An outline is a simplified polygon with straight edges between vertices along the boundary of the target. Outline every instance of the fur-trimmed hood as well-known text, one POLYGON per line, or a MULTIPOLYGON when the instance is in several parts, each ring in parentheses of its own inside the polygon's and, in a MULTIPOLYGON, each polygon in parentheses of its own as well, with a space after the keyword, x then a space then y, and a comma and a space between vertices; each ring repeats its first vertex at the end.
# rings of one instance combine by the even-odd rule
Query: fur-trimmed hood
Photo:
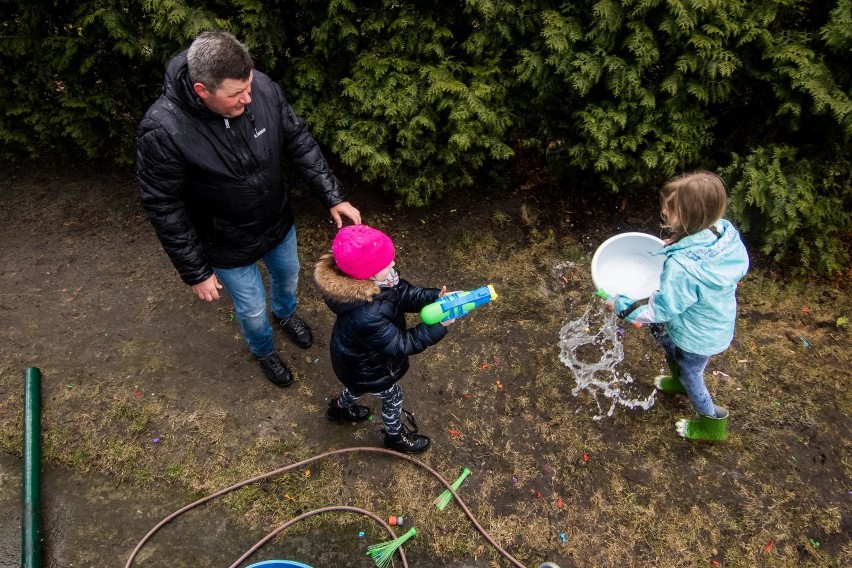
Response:
POLYGON ((359 280, 346 275, 337 268, 332 253, 325 253, 315 265, 314 280, 319 291, 333 312, 338 313, 359 304, 372 301, 381 294, 380 288, 371 280, 359 280))

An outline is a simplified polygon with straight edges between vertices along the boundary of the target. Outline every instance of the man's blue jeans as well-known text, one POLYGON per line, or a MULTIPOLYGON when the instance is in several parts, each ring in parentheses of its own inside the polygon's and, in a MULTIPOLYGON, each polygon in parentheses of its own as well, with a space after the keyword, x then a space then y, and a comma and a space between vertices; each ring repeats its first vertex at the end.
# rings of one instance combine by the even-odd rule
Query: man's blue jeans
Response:
POLYGON ((667 363, 679 369, 679 380, 684 387, 691 402, 697 413, 712 417, 716 416, 713 400, 706 386, 704 378, 704 371, 710 356, 696 354, 685 351, 676 346, 669 336, 665 324, 650 324, 652 336, 661 344, 665 352, 667 363))
MULTIPOLYGON (((226 269, 213 267, 215 274, 233 301, 236 318, 242 334, 252 353, 257 356, 264 356, 274 352, 274 338, 267 311, 266 292, 258 263, 245 266, 226 269)), ((295 313, 299 266, 295 228, 293 226, 280 244, 264 255, 262 259, 269 275, 271 308, 274 316, 281 319, 286 319, 295 313)))

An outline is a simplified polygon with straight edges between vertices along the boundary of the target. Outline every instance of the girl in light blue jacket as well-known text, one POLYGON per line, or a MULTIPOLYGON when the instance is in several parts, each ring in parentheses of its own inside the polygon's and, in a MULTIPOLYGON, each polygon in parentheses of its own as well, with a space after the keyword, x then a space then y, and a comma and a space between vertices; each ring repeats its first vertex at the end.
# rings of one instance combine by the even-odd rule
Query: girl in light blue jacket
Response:
POLYGON ((727 204, 725 185, 719 177, 709 172, 699 171, 672 178, 663 186, 661 196, 664 227, 671 232, 671 237, 657 254, 665 255, 659 290, 644 300, 617 295, 609 303, 619 317, 635 324, 650 324, 651 332, 664 349, 670 374, 655 377, 656 388, 664 392, 687 394, 698 414, 698 418, 677 420, 676 427, 678 433, 686 438, 700 440, 724 440, 727 436, 728 410, 714 404, 704 382, 704 370, 710 357, 727 349, 732 341, 736 316, 736 289, 739 281, 747 272, 749 265, 748 255, 737 230, 730 222, 722 218, 727 204))

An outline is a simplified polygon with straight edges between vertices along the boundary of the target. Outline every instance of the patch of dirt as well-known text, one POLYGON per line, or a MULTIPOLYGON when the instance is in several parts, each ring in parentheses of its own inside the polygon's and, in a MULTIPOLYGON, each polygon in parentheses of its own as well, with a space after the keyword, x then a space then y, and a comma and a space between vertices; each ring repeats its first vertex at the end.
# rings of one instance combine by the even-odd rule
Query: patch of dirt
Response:
MULTIPOLYGON (((559 329, 595 301, 587 265, 598 243, 628 229, 658 234, 657 197, 600 195, 593 198, 550 185, 532 169, 513 172, 508 189, 480 188, 424 209, 395 209, 389 198, 353 182, 349 197, 368 222, 385 230, 396 240, 400 275, 417 284, 463 290, 493 282, 501 299, 455 323, 441 344, 412 359, 412 369, 402 382, 406 408, 414 412, 421 432, 433 437, 433 447, 419 459, 452 481, 462 466, 474 470, 460 494, 497 543, 530 567, 550 559, 561 566, 680 565, 842 565, 852 560, 850 540, 850 414, 848 333, 832 325, 836 306, 849 305, 849 286, 833 287, 812 304, 805 289, 790 305, 809 303, 816 313, 791 315, 759 301, 766 293, 758 276, 745 283, 736 344, 707 367, 711 392, 731 409, 733 438, 726 444, 696 445, 677 438, 672 425, 692 412, 687 399, 660 395, 650 411, 617 409, 611 417, 593 418, 610 405, 583 390, 572 396, 573 378, 558 358, 559 329), (809 349, 784 337, 781 328, 812 341, 809 349)), ((137 184, 130 170, 95 165, 23 162, 5 165, 0 176, 0 338, 0 442, 5 453, 16 456, 20 447, 20 376, 31 365, 42 369, 46 467, 112 482, 117 489, 115 510, 96 509, 114 528, 111 547, 99 546, 101 565, 121 566, 140 538, 139 523, 123 524, 143 503, 117 498, 128 487, 149 497, 151 511, 173 510, 235 482, 332 449, 381 445, 380 420, 356 427, 328 423, 324 416, 326 399, 340 388, 330 368, 327 350, 333 319, 311 284, 312 265, 328 247, 335 232, 318 202, 300 188, 295 197, 302 272, 299 313, 314 327, 315 345, 302 351, 278 336, 278 347, 297 377, 293 388, 278 389, 266 381, 241 340, 227 300, 208 304, 195 300, 172 267, 139 206, 137 184)), ((430 503, 444 487, 411 463, 366 453, 312 463, 294 475, 265 481, 254 490, 223 498, 221 531, 247 526, 242 544, 305 511, 334 502, 410 518, 421 535, 406 545, 411 566, 509 566, 455 506, 437 514, 430 503)), ((295 537, 297 545, 265 551, 300 555, 301 561, 370 566, 363 544, 382 540, 381 531, 368 528, 367 540, 353 536, 371 524, 360 520, 315 521, 295 537)), ((216 531, 201 523, 196 532, 161 530, 156 550, 134 566, 221 566, 223 551, 168 557, 188 538, 204 542, 216 531)), ((625 329, 623 371, 635 378, 637 390, 648 395, 664 360, 645 330, 625 329)), ((92 566, 85 551, 62 548, 61 536, 48 542, 57 566, 92 566)), ((46 523, 85 523, 86 499, 74 504, 81 514, 64 520, 49 516, 46 523)), ((378 411, 375 399, 362 401, 378 411)))

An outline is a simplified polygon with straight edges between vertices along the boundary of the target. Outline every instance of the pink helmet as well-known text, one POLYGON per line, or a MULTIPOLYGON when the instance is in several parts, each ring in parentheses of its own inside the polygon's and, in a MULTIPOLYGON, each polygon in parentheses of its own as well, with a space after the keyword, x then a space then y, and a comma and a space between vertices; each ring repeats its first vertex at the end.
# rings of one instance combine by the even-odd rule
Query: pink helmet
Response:
POLYGON ((395 257, 395 247, 390 238, 383 232, 366 225, 348 225, 339 230, 332 244, 332 251, 336 265, 343 273, 357 279, 367 279, 388 267, 395 257))

